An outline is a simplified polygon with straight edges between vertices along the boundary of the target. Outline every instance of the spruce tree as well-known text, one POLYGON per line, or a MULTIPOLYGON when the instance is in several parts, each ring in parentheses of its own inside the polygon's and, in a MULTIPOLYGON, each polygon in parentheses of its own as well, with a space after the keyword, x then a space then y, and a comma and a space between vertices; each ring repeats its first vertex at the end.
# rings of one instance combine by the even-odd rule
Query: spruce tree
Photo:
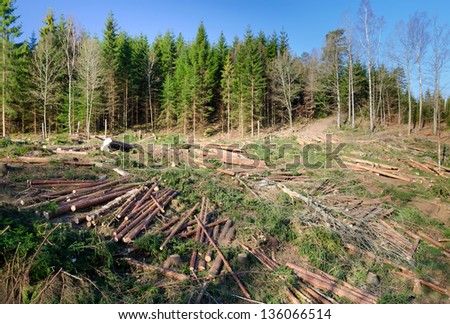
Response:
POLYGON ((15 1, 13 0, 2 0, 0 7, 0 17, 1 49, 2 61, 1 65, 2 77, 1 82, 2 90, 1 94, 2 98, 2 132, 3 136, 6 136, 6 112, 8 109, 8 101, 11 96, 11 92, 8 86, 11 75, 14 71, 14 57, 18 48, 13 46, 13 40, 21 35, 21 25, 16 23, 19 17, 14 14, 16 8, 14 7, 15 1))

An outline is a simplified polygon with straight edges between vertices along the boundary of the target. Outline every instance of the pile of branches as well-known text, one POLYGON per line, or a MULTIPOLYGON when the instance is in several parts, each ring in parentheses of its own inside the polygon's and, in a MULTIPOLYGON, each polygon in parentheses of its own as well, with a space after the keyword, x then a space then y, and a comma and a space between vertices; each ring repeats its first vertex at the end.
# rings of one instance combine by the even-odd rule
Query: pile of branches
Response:
POLYGON ((357 204, 349 207, 346 203, 341 206, 330 206, 291 190, 280 184, 279 183, 278 187, 284 192, 293 198, 303 201, 310 209, 298 218, 302 224, 309 227, 321 227, 325 226, 338 235, 344 244, 352 244, 362 249, 370 251, 378 255, 394 260, 408 263, 412 262, 411 251, 413 248, 413 244, 391 226, 382 220, 385 217, 393 212, 393 209, 385 210, 378 205, 365 206, 362 204, 357 204))

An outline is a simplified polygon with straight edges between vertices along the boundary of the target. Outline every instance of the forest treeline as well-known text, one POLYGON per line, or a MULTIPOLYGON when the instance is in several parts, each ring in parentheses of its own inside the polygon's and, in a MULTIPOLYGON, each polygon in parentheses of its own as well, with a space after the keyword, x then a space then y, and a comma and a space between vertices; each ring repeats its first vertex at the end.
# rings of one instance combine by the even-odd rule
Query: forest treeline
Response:
POLYGON ((106 124, 109 131, 118 132, 134 127, 141 127, 148 130, 177 129, 187 134, 238 131, 240 135, 255 134, 262 128, 286 126, 293 128, 294 122, 335 113, 337 126, 358 127, 358 120, 368 120, 371 132, 381 125, 392 123, 404 123, 409 131, 431 123, 436 134, 441 120, 449 119, 447 100, 441 96, 441 81, 449 55, 449 30, 423 13, 416 13, 407 21, 397 23, 395 37, 384 47, 388 60, 382 61, 380 53, 383 20, 374 14, 368 0, 362 0, 357 16, 353 23, 348 19, 347 26, 331 31, 325 36, 323 49, 297 55, 290 49, 288 34, 283 31, 270 34, 255 33, 249 26, 242 39, 226 40, 223 34, 215 41, 209 40, 205 26, 201 22, 194 40, 188 40, 170 31, 156 36, 152 42, 143 34, 132 37, 119 27, 112 13, 107 18, 101 39, 78 27, 73 18, 55 17, 54 12, 49 11, 37 36, 33 34, 28 41, 15 42, 21 34, 19 17, 15 14, 14 0, 4 0, 0 5, 2 133, 29 132, 48 134, 66 132, 70 134, 78 132, 90 133, 103 130, 106 124), (412 96, 411 85, 413 78, 417 78, 420 86, 418 95, 412 96), (434 81, 425 86, 424 77, 434 81))

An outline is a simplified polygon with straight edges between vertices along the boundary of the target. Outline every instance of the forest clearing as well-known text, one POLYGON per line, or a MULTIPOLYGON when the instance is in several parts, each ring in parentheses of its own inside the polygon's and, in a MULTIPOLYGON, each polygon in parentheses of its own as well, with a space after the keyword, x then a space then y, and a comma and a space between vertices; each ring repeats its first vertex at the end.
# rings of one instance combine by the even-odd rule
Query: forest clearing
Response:
MULTIPOLYGON (((386 7, 391 18, 390 35, 384 34, 385 20, 373 10, 369 0, 362 0, 356 13, 344 12, 340 23, 316 16, 291 19, 299 24, 314 18, 307 27, 268 32, 273 25, 255 33, 250 25, 233 35, 217 29, 220 22, 198 19, 195 29, 173 22, 182 32, 176 33, 157 19, 161 13, 152 7, 166 5, 156 1, 147 12, 125 4, 116 0, 119 15, 95 13, 97 1, 76 9, 93 16, 84 23, 105 22, 85 29, 74 17, 64 17, 72 2, 55 2, 62 12, 48 11, 36 26, 34 2, 4 0, 0 5, 0 303, 19 304, 140 304, 144 303, 187 304, 261 303, 274 304, 448 304, 450 300, 450 108, 448 95, 450 51, 450 28, 437 17, 418 10, 405 17, 386 7), (298 46, 317 30, 312 24, 326 24, 328 30, 320 35, 320 42, 298 46), (32 25, 37 31, 23 37, 21 32, 32 25), (22 8, 28 17, 17 14, 22 8)), ((273 14, 277 9, 284 13, 304 11, 295 1, 281 1, 262 22, 281 19, 273 14)), ((205 7, 196 3, 184 8, 183 17, 191 19, 205 7)), ((228 6, 206 14, 228 13, 234 22, 234 11, 228 6)), ((333 1, 322 9, 336 14, 333 1)))
MULTIPOLYGON (((78 144, 68 139, 40 143, 26 140, 3 142, 1 161, 7 170, 2 179, 2 204, 1 232, 4 260, 1 276, 2 303, 215 303, 449 303, 449 265, 450 165, 447 158, 440 167, 437 163, 437 143, 429 128, 411 137, 401 136, 402 129, 387 129, 369 137, 363 131, 351 132, 337 130, 330 117, 302 125, 296 125, 297 132, 283 131, 261 134, 261 141, 248 139, 248 144, 239 147, 225 135, 197 139, 193 144, 181 135, 132 132, 118 137, 145 149, 147 157, 143 161, 139 150, 101 152, 102 140, 94 139, 78 144), (346 143, 338 154, 346 168, 335 162, 326 168, 326 135, 332 131, 333 150, 340 144, 346 143), (308 144, 317 148, 304 153, 308 144), (292 163, 302 154, 302 163, 292 163), (305 166, 306 159, 312 166, 305 166)), ((448 132, 440 136, 443 143, 449 144, 448 132)))

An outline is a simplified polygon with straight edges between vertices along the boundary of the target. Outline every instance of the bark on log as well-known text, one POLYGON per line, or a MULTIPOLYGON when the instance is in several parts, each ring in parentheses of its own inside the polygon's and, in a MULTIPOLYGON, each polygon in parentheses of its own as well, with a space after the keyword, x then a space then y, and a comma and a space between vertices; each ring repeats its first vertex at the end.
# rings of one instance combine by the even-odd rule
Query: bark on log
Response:
POLYGON ((16 158, 0 158, 0 163, 6 163, 10 164, 17 163, 22 163, 39 164, 44 163, 42 164, 50 163, 51 159, 44 157, 30 157, 20 156, 16 158))
POLYGON ((223 242, 224 245, 230 245, 235 235, 235 233, 236 231, 234 226, 230 228, 226 234, 224 239, 223 242))
POLYGON ((340 285, 338 282, 330 280, 329 278, 317 275, 295 264, 289 262, 285 265, 290 268, 295 272, 305 281, 318 288, 330 291, 338 296, 347 298, 355 303, 362 303, 375 304, 378 299, 374 296, 362 291, 355 287, 349 288, 345 286, 340 285))
POLYGON ((186 215, 178 224, 175 228, 173 228, 171 232, 165 240, 160 247, 160 251, 161 249, 162 251, 167 244, 179 230, 192 215, 196 210, 198 207, 200 203, 198 201, 194 206, 186 215))
POLYGON ((180 281, 186 281, 191 279, 190 276, 167 269, 155 266, 141 262, 138 261, 130 258, 124 258, 125 261, 129 264, 135 267, 144 269, 145 270, 153 272, 156 272, 168 278, 173 279, 180 281))
POLYGON ((225 224, 220 233, 218 240, 218 242, 222 243, 233 224, 232 220, 228 220, 225 224))
POLYGON ((198 224, 204 232, 210 243, 216 250, 218 254, 222 259, 225 266, 236 282, 243 293, 245 297, 251 299, 251 297, 249 293, 238 277, 233 271, 222 252, 213 239, 209 234, 207 230, 204 226, 202 222, 196 217, 195 216, 193 217, 197 220, 198 224))
POLYGON ((71 211, 76 211, 84 209, 89 207, 93 207, 98 205, 109 201, 114 199, 118 197, 124 193, 124 191, 121 191, 107 195, 106 195, 89 200, 82 200, 77 202, 73 204, 66 204, 58 207, 55 212, 44 212, 44 216, 49 220, 59 216, 61 216, 71 211))
POLYGON ((359 170, 368 171, 376 174, 385 176, 391 178, 404 181, 406 182, 410 182, 413 180, 410 178, 406 178, 406 177, 395 174, 378 169, 363 166, 355 164, 347 163, 347 165, 349 165, 351 169, 355 170, 359 170))
POLYGON ((360 163, 369 165, 374 168, 380 168, 390 170, 396 170, 400 169, 398 167, 385 164, 371 161, 360 159, 355 158, 351 157, 345 157, 347 156, 343 157, 344 160, 348 160, 356 163, 360 163))
MULTIPOLYGON (((217 228, 218 233, 220 229, 220 225, 227 222, 229 220, 227 219, 220 219, 216 221, 205 225, 206 228, 217 228)), ((185 238, 195 235, 197 231, 197 228, 194 229, 186 232, 181 233, 180 237, 185 238)))
POLYGON ((168 257, 163 264, 163 268, 170 268, 175 267, 177 268, 182 266, 183 264, 180 255, 176 254, 173 254, 168 257))
POLYGON ((219 256, 221 255, 217 255, 214 261, 211 266, 210 270, 209 271, 209 277, 213 277, 217 276, 220 272, 223 264, 223 259, 219 256))
POLYGON ((431 244, 444 250, 446 256, 450 256, 450 252, 444 244, 440 242, 435 240, 423 232, 422 231, 418 231, 417 234, 419 236, 431 244))
POLYGON ((86 216, 86 220, 88 221, 92 221, 107 212, 114 208, 115 208, 121 204, 131 196, 135 196, 141 189, 139 188, 135 188, 118 197, 111 201, 105 205, 92 212, 88 215, 86 216))
MULTIPOLYGON (((128 226, 120 233, 114 238, 116 240, 121 238, 119 237, 123 237, 122 240, 126 243, 130 242, 133 238, 137 236, 141 231, 145 229, 148 225, 159 212, 159 210, 154 203, 151 207, 146 210, 141 216, 137 218, 128 226)), ((170 190, 162 199, 162 203, 164 207, 168 205, 173 197, 178 193, 176 191, 170 190)))

